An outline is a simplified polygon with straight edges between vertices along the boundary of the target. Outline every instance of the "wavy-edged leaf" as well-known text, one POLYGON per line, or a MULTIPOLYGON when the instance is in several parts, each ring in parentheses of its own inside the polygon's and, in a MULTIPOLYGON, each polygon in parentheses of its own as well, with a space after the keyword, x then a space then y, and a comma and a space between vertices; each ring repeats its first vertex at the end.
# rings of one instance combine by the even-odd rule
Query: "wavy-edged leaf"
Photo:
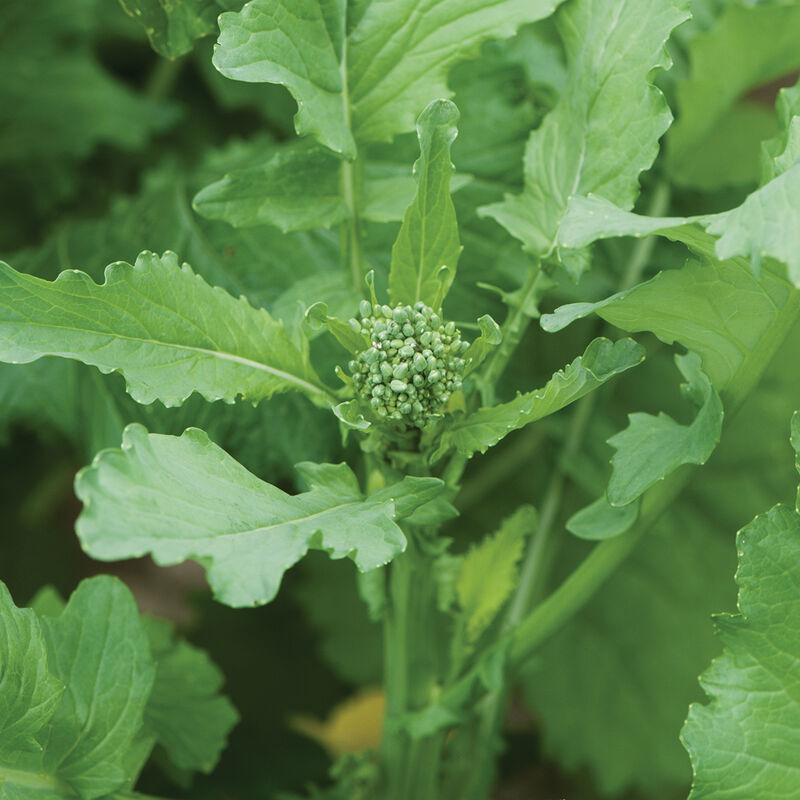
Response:
POLYGON ((695 250, 722 260, 740 256, 749 259, 755 274, 759 276, 763 259, 769 256, 786 265, 789 277, 795 286, 800 286, 800 164, 796 164, 747 197, 742 205, 723 213, 683 218, 657 218, 643 217, 622 210, 602 198, 592 196, 571 199, 558 236, 559 243, 569 247, 583 247, 595 240, 626 235, 641 237, 656 234, 684 243, 695 250), (703 230, 717 239, 704 238, 703 230))
POLYGON ((421 154, 413 168, 418 182, 416 196, 406 211, 400 231, 392 249, 391 267, 389 277, 389 292, 394 303, 415 304, 418 300, 433 307, 452 284, 461 248, 455 211, 450 193, 450 179, 454 168, 450 159, 451 146, 457 135, 458 109, 449 100, 437 100, 427 106, 416 121, 421 154))
POLYGON ((333 558, 351 557, 362 571, 385 564, 405 549, 406 540, 395 520, 408 515, 440 492, 443 482, 432 478, 409 478, 364 498, 354 473, 345 465, 303 463, 296 469, 310 489, 294 497, 254 476, 195 428, 178 437, 150 434, 140 424, 126 427, 121 450, 106 450, 76 477, 76 492, 85 505, 76 527, 84 548, 94 557, 107 561, 151 554, 158 564, 174 564, 191 558, 206 566, 209 583, 220 601, 233 606, 258 605, 274 598, 284 572, 301 559, 310 548, 325 550, 333 558))
POLYGON ((213 60, 216 68, 226 77, 240 81, 277 83, 287 87, 299 105, 294 124, 299 135, 312 134, 321 144, 350 159, 355 155, 355 143, 350 130, 347 91, 342 66, 345 44, 346 0, 252 0, 239 12, 226 12, 219 17, 220 33, 213 60))
POLYGON ((465 370, 465 376, 473 371, 483 362, 490 352, 502 342, 502 333, 500 327, 489 314, 480 317, 477 321, 480 333, 473 341, 466 352, 464 358, 467 363, 465 370))
POLYGON ((641 363, 644 359, 644 349, 630 338, 614 342, 600 337, 590 343, 583 354, 553 376, 542 389, 518 395, 514 400, 496 406, 486 407, 450 422, 442 435, 437 455, 442 455, 452 447, 468 458, 476 452, 484 452, 512 431, 551 414, 592 391, 616 375, 641 363))
POLYGON ((340 196, 339 160, 328 151, 319 147, 310 147, 303 143, 293 143, 278 150, 261 166, 239 169, 227 174, 220 180, 202 189, 193 199, 193 206, 198 213, 209 219, 222 220, 236 227, 245 227, 271 224, 286 232, 309 230, 316 228, 328 228, 346 219, 350 212, 340 196))
MULTIPOLYGON (((800 700, 798 696, 798 672, 800 668, 800 604, 797 587, 800 577, 800 512, 780 504, 745 526, 736 537, 740 564, 735 578, 739 588, 739 615, 720 615, 715 618, 718 633, 726 649, 701 676, 701 685, 712 701, 707 705, 691 705, 682 736, 693 762, 694 778, 690 800, 723 796, 732 800, 750 800, 755 794, 764 798, 790 798, 796 793, 799 765, 797 744, 800 740, 800 700)), ((799 445, 800 423, 796 414, 793 420, 793 444, 799 445)))
POLYGON ((721 435, 723 416, 722 404, 708 377, 702 372, 700 357, 693 353, 676 356, 675 361, 687 382, 681 386, 682 394, 699 409, 694 420, 688 425, 681 425, 663 412, 656 416, 639 412, 630 414, 628 427, 607 440, 616 450, 612 460, 612 473, 607 492, 608 499, 613 506, 625 506, 632 502, 651 486, 671 473, 682 464, 704 464, 718 443, 721 435))
POLYGON ((525 154, 525 189, 521 195, 507 195, 504 201, 483 208, 482 212, 496 219, 531 252, 542 257, 552 252, 560 220, 571 195, 594 192, 628 209, 632 206, 638 191, 638 175, 651 165, 658 151, 658 140, 671 122, 671 114, 660 92, 651 84, 653 71, 671 64, 664 46, 673 29, 689 16, 685 0, 582 0, 564 5, 556 19, 567 54, 569 81, 558 103, 531 136, 525 154))
POLYGON ((776 101, 776 110, 779 126, 779 131, 774 138, 763 142, 761 151, 762 185, 788 170, 800 161, 800 78, 794 87, 781 90, 776 101))
POLYGON ((51 354, 83 361, 105 372, 121 371, 135 400, 146 404, 158 399, 168 406, 182 403, 194 390, 210 401, 222 399, 230 403, 240 396, 255 401, 280 391, 299 390, 323 405, 329 398, 304 354, 289 339, 282 325, 263 310, 256 310, 244 299, 235 299, 220 289, 211 287, 187 265, 180 266, 176 254, 166 253, 162 257, 142 252, 133 267, 122 262, 108 266, 104 285, 96 285, 87 274, 74 270, 64 272, 52 283, 18 272, 0 262, 0 359, 21 364, 51 354))
POLYGON ((142 621, 148 637, 151 653, 156 662, 156 672, 152 690, 148 699, 144 714, 145 727, 165 749, 170 759, 179 769, 209 772, 214 768, 227 741, 227 736, 239 717, 229 700, 220 693, 223 677, 221 672, 204 651, 175 637, 172 627, 164 621, 145 617, 142 621))
POLYGON ((482 541, 467 552, 460 567, 455 586, 458 602, 464 618, 466 638, 467 643, 474 643, 486 629, 515 588, 518 576, 517 565, 522 556, 526 537, 532 534, 537 518, 536 510, 530 506, 522 506, 504 520, 496 532, 485 537, 482 541))
POLYGON ((691 259, 682 269, 663 272, 631 289, 596 303, 577 303, 559 307, 554 313, 542 316, 541 327, 550 332, 560 330, 577 319, 594 312, 612 324, 629 332, 650 331, 667 344, 678 342, 701 357, 704 371, 718 390, 724 390, 758 343, 777 319, 780 310, 789 300, 793 290, 783 279, 766 270, 757 280, 746 265, 737 261, 700 263, 691 259))
POLYGON ((143 26, 154 50, 164 57, 175 58, 191 50, 196 39, 210 34, 216 31, 216 20, 221 11, 225 9, 225 3, 212 0, 120 0, 121 5, 128 14, 143 26))

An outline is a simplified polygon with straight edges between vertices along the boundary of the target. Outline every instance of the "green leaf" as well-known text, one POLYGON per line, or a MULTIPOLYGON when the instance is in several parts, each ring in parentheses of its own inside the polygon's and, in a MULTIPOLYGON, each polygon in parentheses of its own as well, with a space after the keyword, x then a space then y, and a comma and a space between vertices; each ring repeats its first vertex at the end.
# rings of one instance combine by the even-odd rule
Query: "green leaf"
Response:
POLYGON ((493 217, 537 256, 548 256, 553 248, 559 223, 571 195, 594 192, 624 208, 631 208, 638 191, 638 175, 651 165, 658 151, 658 141, 672 119, 662 94, 651 83, 654 71, 671 63, 664 46, 672 30, 688 17, 686 0, 582 0, 565 5, 555 18, 566 50, 569 71, 568 84, 555 107, 530 137, 525 156, 525 189, 521 195, 507 195, 504 201, 483 208, 481 212, 493 217))
POLYGON ((342 66, 345 43, 345 0, 251 0, 241 11, 222 14, 219 19, 220 35, 214 55, 214 65, 226 77, 241 81, 278 83, 287 87, 299 105, 294 125, 299 135, 312 134, 324 146, 348 158, 355 156, 355 143, 350 131, 347 92, 342 66))
MULTIPOLYGON (((696 674, 718 652, 709 618, 710 611, 731 603, 730 576, 733 549, 708 518, 680 506, 671 510, 584 607, 541 651, 524 672, 523 690, 538 721, 545 752, 569 771, 590 767, 598 791, 604 796, 619 796, 635 786, 643 797, 672 796, 685 797, 691 769, 678 739, 687 704, 698 697, 696 674)), ((558 571, 575 564, 585 552, 583 543, 573 542, 573 558, 558 571)))
POLYGON ((223 678, 222 673, 205 652, 184 641, 177 640, 171 626, 166 622, 152 618, 143 618, 143 624, 149 640, 151 653, 156 662, 155 681, 144 712, 144 723, 146 728, 166 750, 171 760, 179 769, 209 772, 214 768, 225 745, 229 732, 238 720, 238 714, 228 699, 220 694, 223 678))
POLYGON ((743 204, 731 210, 717 214, 682 218, 647 218, 623 211, 599 197, 575 198, 571 200, 559 234, 559 243, 569 247, 580 247, 598 239, 624 235, 643 236, 656 234, 685 243, 697 250, 707 251, 708 243, 697 229, 702 228, 717 239, 713 246, 716 257, 722 260, 740 256, 750 259, 754 273, 759 276, 764 257, 769 256, 786 265, 789 277, 795 286, 800 286, 800 197, 800 164, 796 164, 747 197, 743 204))
POLYGON ((800 54, 796 45, 800 31, 800 9, 793 4, 768 2, 756 4, 729 3, 720 17, 708 30, 695 36, 689 44, 690 76, 676 86, 678 119, 665 138, 671 178, 684 185, 710 188, 733 183, 755 182, 759 176, 758 147, 760 141, 775 130, 773 115, 746 96, 748 91, 773 81, 800 66, 800 54), (727 155, 738 157, 724 168, 716 155, 721 147, 727 155), (728 143, 731 139, 742 140, 736 152, 732 152, 728 143), (747 58, 738 57, 741 52, 747 52, 747 58))
POLYGON ((433 307, 448 289, 453 280, 461 248, 455 211, 450 193, 450 180, 453 168, 450 158, 451 145, 457 135, 458 109, 448 100, 437 100, 427 106, 417 120, 417 130, 420 146, 420 156, 414 167, 418 185, 416 197, 405 213, 400 231, 392 250, 389 290, 394 303, 415 304, 418 300, 433 307))
MULTIPOLYGON (((58 797, 79 797, 83 800, 91 800, 131 786, 150 744, 139 736, 146 702, 153 682, 154 667, 133 597, 119 579, 103 576, 81 582, 60 614, 36 619, 33 611, 18 611, 3 590, 2 616, 4 629, 10 624, 27 635, 21 661, 16 662, 22 691, 16 697, 31 704, 31 712, 23 720, 37 722, 36 748, 23 747, 11 737, 4 736, 0 756, 0 785, 4 798, 11 793, 26 799, 29 791, 48 792, 58 797), (36 694, 30 695, 25 687, 35 682, 36 694)), ((10 699, 8 677, 1 687, 4 703, 10 699)), ((11 658, 18 658, 12 643, 11 658)))
POLYGON ((522 556, 526 538, 531 535, 536 524, 537 514, 532 506, 521 506, 514 514, 505 519, 497 531, 487 536, 477 545, 472 547, 463 560, 456 583, 456 592, 459 604, 465 620, 467 643, 475 643, 484 632, 515 588, 518 578, 518 563, 522 556))
POLYGON ((641 363, 644 358, 644 349, 631 339, 622 339, 614 343, 603 337, 591 342, 583 354, 553 376, 542 389, 518 395, 514 400, 496 406, 486 407, 450 422, 442 435, 437 458, 453 447, 462 455, 469 457, 476 452, 484 452, 512 431, 549 415, 594 390, 616 375, 641 363))
POLYGON ((46 736, 39 736, 44 748, 44 766, 71 784, 83 798, 98 797, 132 782, 135 776, 128 774, 125 756, 138 734, 146 701, 153 682, 154 670, 134 599, 127 588, 117 579, 102 576, 79 585, 59 617, 42 617, 41 624, 48 647, 48 667, 67 687, 46 736))
POLYGON ((502 340, 501 330, 497 323, 488 315, 483 315, 477 320, 480 334, 470 345, 464 357, 467 363, 465 370, 465 376, 473 371, 482 363, 492 350, 500 344, 502 340))
POLYGON ((42 749, 35 736, 53 715, 61 700, 65 685, 47 671, 47 651, 37 618, 33 611, 16 608, 6 587, 0 582, 0 651, 2 655, 2 672, 0 676, 0 788, 3 787, 3 764, 12 764, 20 753, 35 754, 42 749))
POLYGON ((139 424, 127 427, 121 450, 109 450, 99 454, 93 465, 82 470, 76 479, 76 492, 85 505, 76 528, 84 548, 96 558, 109 561, 151 553, 157 564, 174 564, 191 558, 206 566, 209 582, 218 600, 234 607, 267 603, 277 592, 283 573, 303 557, 309 548, 325 550, 333 558, 351 557, 362 571, 385 564, 405 548, 405 537, 394 520, 407 515, 442 491, 443 482, 432 478, 409 478, 364 498, 354 473, 345 465, 303 463, 296 468, 310 490, 293 496, 255 477, 195 428, 178 437, 150 434, 139 424))
POLYGON ((84 272, 66 271, 53 283, 16 272, 0 262, 0 358, 15 363, 32 361, 47 354, 77 359, 108 372, 118 370, 124 375, 132 397, 142 404, 158 399, 166 405, 180 404, 195 390, 209 400, 225 399, 228 403, 240 396, 255 401, 279 391, 300 390, 321 404, 329 400, 306 356, 290 342, 282 326, 267 313, 210 286, 169 252, 162 257, 142 252, 133 267, 123 263, 109 265, 105 283, 99 287, 84 272))
POLYGON ((154 50, 166 58, 175 58, 191 50, 196 39, 215 32, 217 15, 224 9, 224 5, 214 0, 120 0, 121 5, 129 15, 143 25, 154 50))
POLYGON ((412 130, 419 111, 433 100, 450 96, 446 82, 447 72, 458 60, 478 56, 481 44, 490 38, 506 38, 512 36, 520 25, 548 17, 558 4, 558 0, 444 0, 422 7, 417 0, 373 0, 349 37, 348 52, 349 99, 352 106, 353 131, 357 141, 388 141, 396 134, 412 130))
POLYGON ((762 143, 761 162, 762 171, 761 178, 762 184, 766 184, 774 178, 787 171, 800 161, 800 78, 794 87, 781 90, 776 101, 776 110, 778 118, 779 132, 773 139, 762 143))
POLYGON ((322 301, 309 306, 305 313, 306 320, 314 327, 326 328, 346 350, 352 354, 360 353, 371 345, 366 336, 338 318, 328 315, 328 305, 322 301))
POLYGON ((623 506, 612 506, 604 495, 572 516, 566 523, 567 529, 580 539, 595 541, 605 540, 622 534, 632 526, 638 517, 639 509, 638 503, 632 502, 623 506))
MULTIPOLYGON (((716 616, 716 627, 725 650, 701 676, 701 686, 712 700, 708 706, 692 705, 682 735, 692 760, 694 777, 691 800, 724 796, 733 800, 751 800, 755 786, 761 799, 792 797, 796 790, 799 765, 797 750, 791 745, 800 732, 800 714, 796 692, 798 666, 800 661, 796 620, 800 614, 797 586, 800 576, 800 513, 780 504, 767 513, 757 517, 737 534, 739 567, 735 577, 739 588, 739 614, 716 616)), ((796 414, 793 423, 793 442, 797 448, 800 425, 796 414)))
POLYGON ((612 474, 606 494, 612 506, 625 506, 632 502, 651 486, 664 478, 683 464, 704 464, 719 442, 722 428, 723 410, 719 396, 702 370, 699 355, 690 354, 675 357, 676 364, 687 381, 681 388, 682 394, 699 409, 695 418, 689 426, 681 425, 662 412, 658 416, 642 413, 629 414, 629 427, 607 440, 617 450, 612 460, 612 474))
POLYGON ((774 323, 780 310, 791 297, 792 289, 783 279, 765 270, 758 281, 745 264, 738 261, 702 262, 691 260, 682 269, 663 272, 652 279, 598 303, 579 303, 563 306, 551 314, 541 316, 541 326, 548 331, 559 331, 576 319, 594 312, 615 326, 630 332, 650 331, 667 344, 678 342, 701 357, 703 369, 717 390, 724 390, 774 323))
POLYGON ((349 212, 340 195, 339 160, 329 152, 319 147, 309 147, 304 143, 294 143, 280 149, 262 166, 240 169, 229 173, 220 180, 202 189, 194 198, 193 206, 198 213, 209 219, 222 220, 238 227, 244 227, 271 224, 286 232, 330 227, 348 218, 349 212))

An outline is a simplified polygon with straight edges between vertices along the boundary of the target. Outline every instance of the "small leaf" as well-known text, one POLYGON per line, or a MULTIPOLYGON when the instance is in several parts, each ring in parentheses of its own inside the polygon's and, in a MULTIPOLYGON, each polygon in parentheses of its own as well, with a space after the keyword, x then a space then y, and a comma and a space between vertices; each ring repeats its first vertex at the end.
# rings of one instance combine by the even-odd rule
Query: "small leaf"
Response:
POLYGON ((590 343, 583 355, 554 375, 542 389, 518 395, 514 400, 496 406, 486 407, 450 422, 442 435, 436 458, 442 457, 451 447, 468 458, 478 451, 484 452, 511 432, 557 411, 597 388, 616 375, 641 363, 644 358, 644 349, 631 339, 622 339, 615 343, 605 338, 599 338, 590 343))
POLYGON ((605 495, 576 513, 567 521, 566 526, 569 531, 579 538, 592 541, 599 541, 615 537, 625 532, 635 523, 639 512, 639 504, 635 502, 622 506, 612 506, 605 495))
POLYGON ((413 168, 418 184, 416 197, 405 213, 400 231, 392 250, 389 290, 394 303, 414 304, 419 300, 432 307, 441 291, 441 267, 449 267, 444 288, 445 293, 452 281, 461 249, 455 211, 450 194, 450 179, 454 168, 450 159, 451 146, 457 134, 458 111, 454 104, 446 100, 438 100, 428 105, 417 120, 417 130, 420 146, 420 157, 413 168))
POLYGON ((152 691, 148 699, 144 715, 145 727, 165 749, 175 766, 183 770, 198 770, 208 773, 214 768, 226 743, 228 733, 238 720, 238 714, 226 697, 220 694, 223 678, 221 672, 204 651, 176 638, 169 623, 152 618, 143 618, 143 624, 149 640, 151 653, 156 662, 156 673, 152 691))
POLYGON ((502 339, 501 329, 491 316, 483 315, 478 320, 480 334, 471 344, 463 358, 468 362, 465 371, 465 375, 469 374, 480 365, 491 351, 501 343, 502 339))
POLYGON ((157 563, 166 565, 192 559, 204 564, 213 591, 220 601, 235 607, 268 603, 277 592, 284 572, 301 559, 310 548, 324 550, 333 558, 351 557, 361 571, 381 566, 405 549, 406 540, 396 521, 435 497, 444 487, 438 479, 408 477, 365 498, 352 471, 345 465, 303 463, 296 468, 310 489, 294 497, 254 476, 216 445, 201 430, 189 429, 180 437, 149 434, 140 424, 126 427, 121 450, 106 450, 76 477, 76 492, 85 504, 76 528, 83 547, 97 559, 112 560, 151 554, 157 563))
POLYGON ((204 188, 194 197, 193 206, 197 212, 208 219, 225 221, 236 227, 249 227, 269 224, 280 228, 283 233, 330 227, 348 218, 349 212, 340 195, 340 162, 334 155, 320 147, 310 147, 302 142, 281 147, 264 165, 238 169, 227 174, 220 180, 204 188))
POLYGON ((74 270, 63 272, 53 283, 19 273, 0 261, 0 360, 24 364, 49 354, 80 360, 105 372, 121 371, 133 398, 144 405, 158 399, 168 406, 181 404, 194 390, 210 401, 221 399, 231 402, 241 396, 253 401, 290 389, 302 391, 323 406, 329 399, 306 355, 291 343, 282 325, 262 309, 254 309, 245 299, 235 299, 219 288, 212 288, 187 265, 180 266, 174 252, 160 257, 144 251, 133 266, 120 262, 107 267, 103 286, 95 284, 87 274, 74 270))
POLYGON ((362 352, 370 346, 370 342, 366 336, 353 328, 350 324, 343 322, 335 317, 328 315, 328 305, 323 302, 317 302, 310 306, 305 312, 306 320, 312 325, 326 328, 349 353, 354 354, 362 352))
POLYGON ((466 629, 466 641, 470 644, 476 642, 489 625, 515 588, 518 576, 517 566, 523 552, 526 537, 532 534, 537 518, 536 510, 530 506, 521 506, 514 514, 504 520, 499 529, 493 534, 487 536, 467 553, 461 566, 456 585, 457 598, 465 619, 466 629))
POLYGON ((687 383, 682 385, 682 394, 700 409, 693 422, 687 426, 681 425, 662 412, 657 416, 641 413, 630 414, 628 427, 607 441, 617 450, 612 459, 612 473, 607 493, 611 506, 627 506, 651 486, 684 464, 703 465, 715 448, 721 437, 723 410, 719 396, 702 370, 699 356, 690 353, 684 356, 678 355, 675 360, 687 383))
POLYGON ((196 39, 216 32, 216 18, 224 8, 224 3, 217 0, 179 0, 171 2, 160 0, 120 0, 121 5, 130 16, 144 26, 153 49, 161 55, 168 58, 175 58, 190 51, 196 39))
POLYGON ((234 80, 282 84, 288 88, 298 104, 295 125, 298 135, 312 134, 324 146, 348 158, 355 157, 355 144, 349 126, 349 112, 342 66, 345 32, 345 0, 252 0, 238 12, 226 12, 219 17, 220 34, 213 58, 214 65, 223 75, 234 80))

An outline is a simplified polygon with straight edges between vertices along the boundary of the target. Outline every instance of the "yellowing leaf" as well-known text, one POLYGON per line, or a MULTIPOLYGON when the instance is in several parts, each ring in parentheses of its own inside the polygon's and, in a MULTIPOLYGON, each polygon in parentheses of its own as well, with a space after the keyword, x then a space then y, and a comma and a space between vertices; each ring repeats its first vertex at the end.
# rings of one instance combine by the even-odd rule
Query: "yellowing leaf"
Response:
POLYGON ((456 585, 457 598, 466 618, 466 637, 468 642, 475 642, 491 622, 515 586, 517 579, 517 564, 522 555, 525 538, 533 529, 537 516, 536 511, 530 506, 522 506, 511 516, 506 519, 496 533, 486 537, 480 544, 472 548, 465 558, 456 585))

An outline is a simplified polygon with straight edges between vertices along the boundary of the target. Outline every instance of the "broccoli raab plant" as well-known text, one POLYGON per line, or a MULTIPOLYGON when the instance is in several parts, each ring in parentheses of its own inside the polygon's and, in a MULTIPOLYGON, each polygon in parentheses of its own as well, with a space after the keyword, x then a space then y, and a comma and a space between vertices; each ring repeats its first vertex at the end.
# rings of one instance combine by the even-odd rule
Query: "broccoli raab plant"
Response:
POLYGON ((45 587, 31 601, 0 586, 0 796, 13 800, 180 797, 308 797, 336 800, 481 800, 492 797, 772 800, 800 798, 800 501, 791 464, 800 460, 800 228, 800 2, 664 0, 122 0, 122 10, 90 0, 5 1, 0 162, 9 164, 9 216, 0 229, 10 265, 0 264, 0 423, 58 434, 58 447, 91 462, 76 474, 77 538, 88 557, 105 563, 149 556, 159 566, 197 561, 217 603, 234 608, 261 606, 288 592, 300 636, 279 641, 268 625, 245 635, 234 624, 213 657, 268 675, 268 662, 286 662, 281 681, 306 664, 340 679, 323 703, 294 694, 295 728, 317 737, 332 759, 327 777, 312 758, 280 788, 270 778, 299 739, 283 722, 268 746, 255 721, 284 689, 272 685, 263 709, 229 678, 239 711, 221 694, 222 674, 204 651, 137 609, 130 590, 115 576, 87 577, 67 599, 45 587), (126 81, 121 52, 151 71, 148 79, 126 81), (248 733, 224 747, 240 713, 248 733), (333 713, 328 723, 307 719, 323 706, 333 713))

